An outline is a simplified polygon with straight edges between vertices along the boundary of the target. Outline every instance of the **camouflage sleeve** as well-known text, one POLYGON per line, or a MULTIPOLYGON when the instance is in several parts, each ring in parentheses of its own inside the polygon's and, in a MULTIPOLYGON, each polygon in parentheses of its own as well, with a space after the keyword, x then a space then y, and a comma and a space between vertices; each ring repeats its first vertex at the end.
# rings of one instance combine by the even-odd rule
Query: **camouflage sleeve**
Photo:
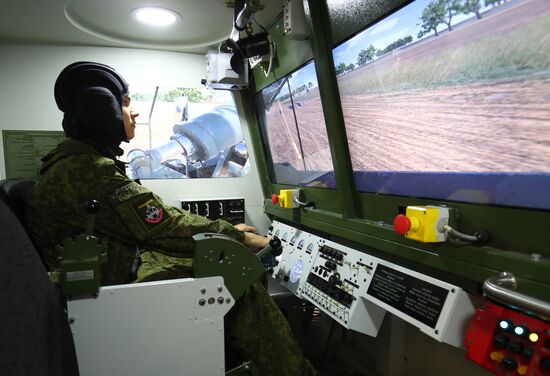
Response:
POLYGON ((134 238, 141 247, 156 250, 168 255, 184 255, 188 256, 194 254, 194 243, 192 236, 199 233, 210 232, 225 234, 241 242, 244 240, 244 233, 236 229, 228 222, 221 220, 212 221, 204 217, 196 215, 175 207, 164 204, 160 198, 149 190, 119 173, 107 177, 106 185, 110 188, 107 200, 109 205, 124 224, 130 238, 134 238))

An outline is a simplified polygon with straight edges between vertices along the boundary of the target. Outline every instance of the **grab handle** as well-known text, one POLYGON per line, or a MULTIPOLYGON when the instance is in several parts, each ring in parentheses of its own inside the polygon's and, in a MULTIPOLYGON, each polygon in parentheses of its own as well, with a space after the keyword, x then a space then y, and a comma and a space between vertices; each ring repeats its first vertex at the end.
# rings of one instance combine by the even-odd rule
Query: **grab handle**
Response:
POLYGON ((486 296, 491 299, 506 305, 518 308, 528 314, 535 314, 540 318, 547 321, 550 320, 550 303, 541 300, 515 291, 518 286, 517 280, 513 274, 509 272, 502 272, 498 275, 490 277, 485 280, 483 286, 483 290, 486 296))

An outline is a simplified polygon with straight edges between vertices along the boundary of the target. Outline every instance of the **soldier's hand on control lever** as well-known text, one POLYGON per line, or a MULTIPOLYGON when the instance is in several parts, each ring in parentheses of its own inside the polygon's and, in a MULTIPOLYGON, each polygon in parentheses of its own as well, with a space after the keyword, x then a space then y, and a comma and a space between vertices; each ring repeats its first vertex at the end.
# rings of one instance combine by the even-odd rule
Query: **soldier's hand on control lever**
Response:
POLYGON ((233 226, 237 229, 237 230, 245 232, 249 232, 256 233, 257 229, 255 227, 242 223, 238 224, 233 226))
POLYGON ((256 228, 252 226, 245 224, 238 224, 234 226, 237 230, 245 232, 245 236, 243 244, 250 248, 255 249, 260 249, 264 248, 269 244, 270 238, 266 237, 256 234, 256 228))

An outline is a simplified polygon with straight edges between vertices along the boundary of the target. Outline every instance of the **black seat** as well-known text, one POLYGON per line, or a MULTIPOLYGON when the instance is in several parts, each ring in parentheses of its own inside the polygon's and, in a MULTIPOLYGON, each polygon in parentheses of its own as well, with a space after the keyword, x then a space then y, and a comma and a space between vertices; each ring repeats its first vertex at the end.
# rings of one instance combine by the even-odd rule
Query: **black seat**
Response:
POLYGON ((25 230, 28 230, 25 217, 26 215, 26 208, 30 192, 36 181, 26 178, 15 178, 13 179, 0 180, 0 199, 6 203, 22 224, 25 230))
POLYGON ((33 182, 0 181, 0 184, 0 281, 0 355, 0 375, 79 375, 77 359, 71 332, 63 305, 56 288, 49 278, 45 268, 37 252, 18 217, 13 213, 18 211, 20 218, 24 218, 27 197, 33 182))

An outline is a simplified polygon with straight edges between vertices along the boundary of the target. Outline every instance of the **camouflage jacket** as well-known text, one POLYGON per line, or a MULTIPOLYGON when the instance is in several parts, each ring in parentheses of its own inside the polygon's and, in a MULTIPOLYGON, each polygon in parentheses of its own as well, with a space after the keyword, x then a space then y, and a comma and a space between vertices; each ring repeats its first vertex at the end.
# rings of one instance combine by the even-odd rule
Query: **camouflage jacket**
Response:
POLYGON ((95 235, 108 243, 108 263, 102 267, 102 284, 128 283, 136 253, 136 246, 143 250, 149 264, 154 260, 191 267, 194 254, 193 234, 205 232, 214 232, 226 234, 241 242, 245 235, 224 220, 211 221, 178 208, 164 204, 160 198, 146 188, 131 180, 115 165, 114 161, 101 155, 87 142, 76 140, 67 140, 59 145, 43 159, 39 180, 31 192, 27 214, 31 233, 37 247, 43 254, 50 268, 55 268, 57 261, 56 245, 61 244, 63 239, 84 233, 87 216, 84 203, 92 199, 98 200, 102 206, 96 218, 95 235))

